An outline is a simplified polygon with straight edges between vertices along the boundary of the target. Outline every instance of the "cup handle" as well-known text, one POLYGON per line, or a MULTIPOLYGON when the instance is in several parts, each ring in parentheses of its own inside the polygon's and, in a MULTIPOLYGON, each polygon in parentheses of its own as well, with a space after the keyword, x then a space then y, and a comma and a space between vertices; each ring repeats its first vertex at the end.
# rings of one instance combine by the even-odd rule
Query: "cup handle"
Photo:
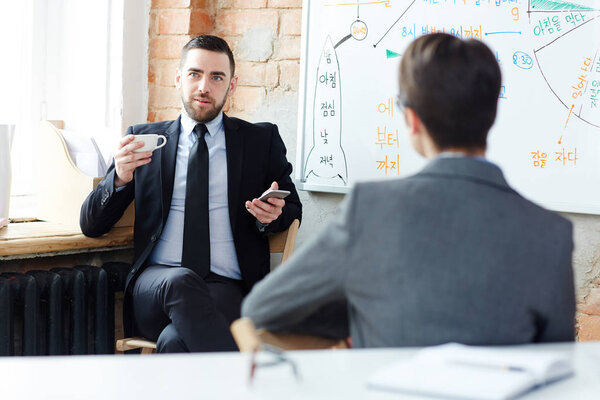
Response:
POLYGON ((164 141, 161 144, 156 147, 156 149, 158 149, 162 147, 166 144, 167 141, 165 136, 163 135, 158 135, 158 139, 162 139, 164 141))

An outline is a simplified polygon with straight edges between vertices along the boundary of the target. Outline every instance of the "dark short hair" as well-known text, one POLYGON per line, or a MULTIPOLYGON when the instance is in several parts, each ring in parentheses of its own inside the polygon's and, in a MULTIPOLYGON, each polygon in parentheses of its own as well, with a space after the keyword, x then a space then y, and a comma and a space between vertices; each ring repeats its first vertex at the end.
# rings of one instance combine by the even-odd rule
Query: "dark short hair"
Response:
POLYGON ((180 63, 180 68, 182 68, 185 62, 189 50, 194 49, 202 49, 227 54, 231 68, 231 76, 233 77, 235 73, 235 63, 233 54, 227 42, 221 38, 213 35, 200 35, 190 40, 183 48, 180 63))
POLYGON ((410 107, 419 117, 439 150, 454 147, 477 149, 486 147, 487 135, 496 117, 498 99, 501 87, 501 72, 496 58, 490 49, 480 40, 462 40, 452 35, 441 33, 434 33, 418 38, 410 44, 402 57, 399 72, 399 101, 406 107, 410 107))

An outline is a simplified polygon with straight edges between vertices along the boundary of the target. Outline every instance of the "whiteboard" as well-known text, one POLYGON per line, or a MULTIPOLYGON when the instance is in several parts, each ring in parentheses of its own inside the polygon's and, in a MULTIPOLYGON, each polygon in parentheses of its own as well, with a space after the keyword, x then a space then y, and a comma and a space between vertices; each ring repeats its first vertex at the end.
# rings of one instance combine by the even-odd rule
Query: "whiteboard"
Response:
POLYGON ((405 129, 403 117, 395 105, 399 59, 409 43, 421 34, 442 31, 464 38, 477 38, 487 43, 496 55, 502 70, 503 78, 497 118, 488 138, 488 158, 502 168, 509 183, 527 198, 554 210, 600 214, 600 1, 592 0, 557 1, 540 0, 304 0, 296 174, 297 187, 304 190, 345 193, 358 181, 392 179, 413 174, 427 163, 411 148, 405 129))

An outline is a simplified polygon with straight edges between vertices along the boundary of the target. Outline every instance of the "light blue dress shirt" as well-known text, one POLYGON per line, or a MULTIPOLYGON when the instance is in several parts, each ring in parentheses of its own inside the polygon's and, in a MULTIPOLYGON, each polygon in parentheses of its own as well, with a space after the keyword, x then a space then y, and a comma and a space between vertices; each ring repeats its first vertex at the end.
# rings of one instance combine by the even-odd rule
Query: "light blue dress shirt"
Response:
MULTIPOLYGON (((227 159, 225 135, 222 112, 215 119, 207 123, 208 132, 205 136, 209 154, 209 215, 211 272, 234 279, 241 279, 241 275, 232 234, 229 215, 228 198, 227 159)), ((187 170, 189 153, 196 139, 193 130, 196 124, 186 113, 182 111, 179 139, 177 152, 174 184, 171 205, 164 229, 149 259, 149 265, 158 264, 173 266, 181 266, 185 205, 187 170)))

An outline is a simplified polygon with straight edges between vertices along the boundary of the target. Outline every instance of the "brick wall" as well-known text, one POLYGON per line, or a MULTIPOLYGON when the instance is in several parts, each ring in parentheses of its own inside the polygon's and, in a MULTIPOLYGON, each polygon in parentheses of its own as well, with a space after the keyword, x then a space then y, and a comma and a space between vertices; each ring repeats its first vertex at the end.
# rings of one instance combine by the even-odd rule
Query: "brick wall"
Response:
POLYGON ((228 114, 250 119, 265 102, 268 95, 275 92, 288 92, 296 97, 298 86, 300 50, 301 13, 302 0, 152 0, 149 34, 149 67, 148 76, 149 90, 148 121, 152 122, 173 119, 178 115, 180 108, 180 97, 174 85, 174 78, 182 46, 191 38, 199 34, 211 33, 225 38, 233 50, 236 61, 236 74, 239 78, 238 88, 226 110, 228 114))
POLYGON ((149 25, 149 53, 148 88, 149 92, 148 105, 148 121, 152 122, 175 119, 179 113, 181 108, 180 97, 174 83, 175 74, 179 61, 182 47, 193 37, 200 34, 212 33, 214 28, 214 1, 208 0, 152 0, 149 25))
MULTIPOLYGON (((580 341, 600 340, 600 277, 596 277, 587 289, 588 293, 584 296, 578 304, 578 313, 577 317, 578 329, 578 337, 580 341)), ((587 288, 582 288, 580 289, 584 290, 587 288)))

